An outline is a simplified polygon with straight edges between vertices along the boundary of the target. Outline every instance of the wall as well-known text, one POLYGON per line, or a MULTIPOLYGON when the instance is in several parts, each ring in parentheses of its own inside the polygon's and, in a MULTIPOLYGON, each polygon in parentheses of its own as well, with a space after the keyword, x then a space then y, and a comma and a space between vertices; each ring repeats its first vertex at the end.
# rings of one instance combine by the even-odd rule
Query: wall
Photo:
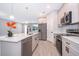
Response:
POLYGON ((41 17, 39 18, 38 19, 38 23, 47 23, 47 17, 41 17))
POLYGON ((57 12, 55 11, 53 12, 47 16, 47 40, 51 41, 51 42, 55 43, 54 35, 52 34, 55 32, 57 32, 58 28, 58 23, 57 16, 57 12), (52 33, 52 32, 53 32, 53 33, 52 33))
MULTIPOLYGON (((0 36, 5 35, 6 35, 8 30, 9 30, 9 27, 5 26, 5 23, 9 21, 10 20, 4 20, 0 19, 0 36)), ((16 29, 12 29, 12 32, 15 33, 22 33, 22 24, 18 23, 16 23, 16 29)))

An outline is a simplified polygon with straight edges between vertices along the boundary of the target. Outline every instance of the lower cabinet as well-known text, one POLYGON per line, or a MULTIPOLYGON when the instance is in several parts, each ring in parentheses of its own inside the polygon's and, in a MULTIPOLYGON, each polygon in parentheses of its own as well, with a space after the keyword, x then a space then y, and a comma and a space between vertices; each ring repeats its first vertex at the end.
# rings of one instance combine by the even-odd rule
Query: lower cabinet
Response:
POLYGON ((21 56, 21 42, 13 42, 1 41, 1 56, 21 56))
POLYGON ((34 52, 38 45, 38 35, 33 35, 32 38, 32 52, 34 52))
POLYGON ((38 44, 38 34, 35 34, 35 35, 27 37, 21 41, 17 42, 12 42, 4 41, 0 41, 0 55, 3 56, 32 56, 32 55, 38 44))
POLYGON ((79 56, 79 50, 78 52, 79 48, 79 44, 73 42, 65 38, 63 38, 62 41, 62 55, 65 56, 79 56))

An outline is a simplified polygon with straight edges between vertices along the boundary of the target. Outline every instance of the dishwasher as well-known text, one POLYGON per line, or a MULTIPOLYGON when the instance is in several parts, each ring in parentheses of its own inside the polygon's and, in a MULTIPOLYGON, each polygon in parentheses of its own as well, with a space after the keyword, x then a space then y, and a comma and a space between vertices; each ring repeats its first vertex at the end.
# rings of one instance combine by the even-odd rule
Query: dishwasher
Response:
POLYGON ((62 56, 62 39, 61 35, 57 34, 54 35, 56 36, 54 36, 56 40, 56 47, 60 55, 62 56))
POLYGON ((32 36, 29 37, 21 41, 22 52, 22 56, 32 56, 32 36))

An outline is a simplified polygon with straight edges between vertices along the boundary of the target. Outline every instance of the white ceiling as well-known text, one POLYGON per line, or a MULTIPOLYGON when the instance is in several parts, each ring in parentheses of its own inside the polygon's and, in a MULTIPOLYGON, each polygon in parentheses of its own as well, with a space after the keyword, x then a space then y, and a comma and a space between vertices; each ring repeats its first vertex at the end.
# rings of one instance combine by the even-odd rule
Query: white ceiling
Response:
POLYGON ((9 15, 14 15, 15 17, 16 18, 20 20, 26 21, 27 20, 32 20, 36 19, 41 16, 48 14, 50 12, 56 11, 60 9, 63 4, 61 3, 12 3, 14 4, 8 3, 0 3, 0 11, 1 11, 9 15))

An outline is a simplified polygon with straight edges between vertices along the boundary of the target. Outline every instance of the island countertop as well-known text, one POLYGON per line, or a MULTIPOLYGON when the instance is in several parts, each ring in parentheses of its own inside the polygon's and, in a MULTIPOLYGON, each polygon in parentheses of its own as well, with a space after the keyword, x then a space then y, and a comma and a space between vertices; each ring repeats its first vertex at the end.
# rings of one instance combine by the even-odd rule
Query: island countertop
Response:
POLYGON ((11 42, 15 42, 15 43, 20 41, 24 39, 34 35, 39 33, 37 32, 34 33, 30 35, 26 35, 23 33, 18 34, 14 34, 14 36, 12 37, 2 36, 0 37, 0 41, 4 41, 11 42))

